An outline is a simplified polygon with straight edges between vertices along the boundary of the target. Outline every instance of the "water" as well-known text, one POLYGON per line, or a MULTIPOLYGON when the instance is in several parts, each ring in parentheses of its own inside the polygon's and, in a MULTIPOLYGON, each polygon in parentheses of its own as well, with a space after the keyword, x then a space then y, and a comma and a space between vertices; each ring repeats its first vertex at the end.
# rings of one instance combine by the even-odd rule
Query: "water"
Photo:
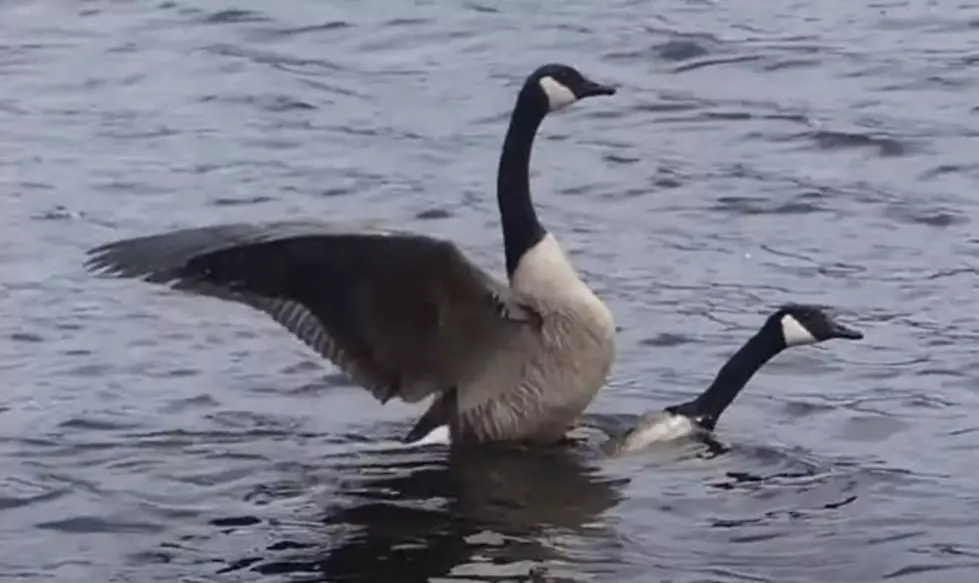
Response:
POLYGON ((973 528, 979 508, 975 345, 979 340, 975 224, 979 4, 947 0, 900 2, 583 2, 258 2, 244 3, 9 0, 0 5, 0 338, 0 575, 12 581, 779 581, 972 581, 979 559, 973 528), (681 447, 610 463, 579 449, 451 460, 438 448, 385 451, 372 446, 404 434, 421 410, 398 403, 380 407, 259 312, 134 282, 93 278, 81 268, 84 249, 109 240, 197 224, 294 218, 375 219, 455 239, 479 262, 501 274, 500 235, 492 191, 498 149, 518 84, 537 64, 562 61, 621 89, 616 97, 590 100, 546 121, 533 156, 533 187, 541 214, 615 313, 621 331, 614 375, 589 412, 618 422, 692 396, 774 307, 785 300, 830 304, 867 339, 788 351, 766 367, 717 427, 730 452, 710 459, 681 447))

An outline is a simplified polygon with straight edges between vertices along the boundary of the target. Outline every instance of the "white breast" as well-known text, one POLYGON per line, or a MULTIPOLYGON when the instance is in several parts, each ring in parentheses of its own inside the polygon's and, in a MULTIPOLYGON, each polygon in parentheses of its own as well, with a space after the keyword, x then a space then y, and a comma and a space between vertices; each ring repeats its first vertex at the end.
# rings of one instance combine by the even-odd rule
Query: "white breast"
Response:
POLYGON ((565 254, 552 235, 548 233, 542 240, 524 253, 512 277, 512 288, 519 293, 534 297, 555 307, 564 306, 577 313, 586 322, 610 334, 614 333, 614 324, 611 313, 605 305, 581 280, 565 254))
POLYGON ((549 232, 538 242, 524 253, 520 259, 513 275, 512 287, 516 290, 533 294, 565 289, 569 286, 579 286, 583 284, 561 248, 549 232))

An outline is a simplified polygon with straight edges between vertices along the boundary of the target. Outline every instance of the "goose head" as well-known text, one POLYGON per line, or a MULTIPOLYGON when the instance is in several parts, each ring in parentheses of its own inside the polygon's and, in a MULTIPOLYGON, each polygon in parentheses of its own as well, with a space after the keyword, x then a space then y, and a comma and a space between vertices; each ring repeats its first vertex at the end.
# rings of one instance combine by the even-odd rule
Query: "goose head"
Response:
POLYGON ((817 343, 836 338, 855 340, 863 339, 863 333, 858 330, 844 325, 833 318, 818 306, 802 304, 784 304, 770 317, 767 324, 780 335, 786 347, 791 347, 817 343))
POLYGON ((553 112, 564 108, 581 99, 601 95, 613 95, 617 92, 615 87, 598 83, 587 78, 573 67, 566 65, 553 63, 544 65, 535 70, 528 78, 524 87, 525 91, 534 96, 535 100, 544 105, 547 112, 553 112))

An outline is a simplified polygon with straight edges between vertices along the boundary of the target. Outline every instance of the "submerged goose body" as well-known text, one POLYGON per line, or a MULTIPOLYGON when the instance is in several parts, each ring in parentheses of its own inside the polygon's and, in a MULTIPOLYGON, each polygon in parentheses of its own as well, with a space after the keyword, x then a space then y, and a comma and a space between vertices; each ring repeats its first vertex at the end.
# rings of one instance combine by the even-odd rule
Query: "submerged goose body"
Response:
POLYGON ((544 65, 527 78, 519 94, 501 154, 497 186, 509 286, 472 264, 454 243, 407 232, 355 229, 335 224, 312 222, 284 222, 260 225, 232 224, 188 229, 113 242, 90 250, 89 269, 124 277, 134 277, 205 295, 241 302, 266 313, 366 388, 382 403, 394 398, 414 403, 433 396, 432 404, 404 439, 413 442, 438 429, 448 429, 452 443, 513 441, 548 442, 559 440, 594 397, 609 372, 614 352, 614 327, 610 311, 581 280, 553 236, 539 222, 530 195, 528 169, 533 138, 546 114, 589 96, 614 94, 615 90, 584 78, 576 69, 562 65, 544 65))
POLYGON ((798 304, 786 304, 768 317, 761 329, 742 346, 722 367, 709 387, 694 400, 643 415, 634 427, 620 436, 611 439, 604 444, 605 453, 615 456, 638 451, 653 445, 688 437, 706 436, 712 432, 721 416, 755 373, 772 358, 787 348, 813 344, 836 338, 859 340, 864 336, 861 332, 838 322, 818 307, 798 304))

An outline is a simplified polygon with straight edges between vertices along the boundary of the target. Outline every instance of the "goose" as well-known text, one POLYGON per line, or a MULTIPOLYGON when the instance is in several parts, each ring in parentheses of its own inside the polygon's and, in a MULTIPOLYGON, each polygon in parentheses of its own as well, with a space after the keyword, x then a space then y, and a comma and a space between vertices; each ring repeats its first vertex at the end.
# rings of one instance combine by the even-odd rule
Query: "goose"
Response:
POLYGON ((687 437, 697 437, 709 439, 720 417, 756 372, 768 361, 787 348, 814 344, 835 338, 857 340, 864 338, 862 332, 838 322, 818 306, 790 303, 781 306, 769 316, 761 327, 721 368, 708 388, 694 400, 644 414, 634 427, 619 436, 611 438, 601 446, 609 456, 618 456, 639 451, 654 445, 687 437))
POLYGON ((201 295, 239 302, 266 313, 384 404, 394 398, 412 404, 433 397, 429 407, 402 439, 406 444, 431 439, 453 444, 518 443, 558 443, 603 385, 613 361, 615 328, 610 311, 581 279, 552 234, 540 222, 529 192, 529 166, 533 140, 545 116, 584 98, 616 94, 616 88, 590 80, 570 65, 546 64, 529 74, 519 91, 498 162, 497 193, 508 282, 504 283, 472 263, 454 243, 424 234, 312 221, 287 221, 258 224, 233 223, 190 228, 120 240, 89 249, 85 268, 94 273, 142 280, 201 295))

